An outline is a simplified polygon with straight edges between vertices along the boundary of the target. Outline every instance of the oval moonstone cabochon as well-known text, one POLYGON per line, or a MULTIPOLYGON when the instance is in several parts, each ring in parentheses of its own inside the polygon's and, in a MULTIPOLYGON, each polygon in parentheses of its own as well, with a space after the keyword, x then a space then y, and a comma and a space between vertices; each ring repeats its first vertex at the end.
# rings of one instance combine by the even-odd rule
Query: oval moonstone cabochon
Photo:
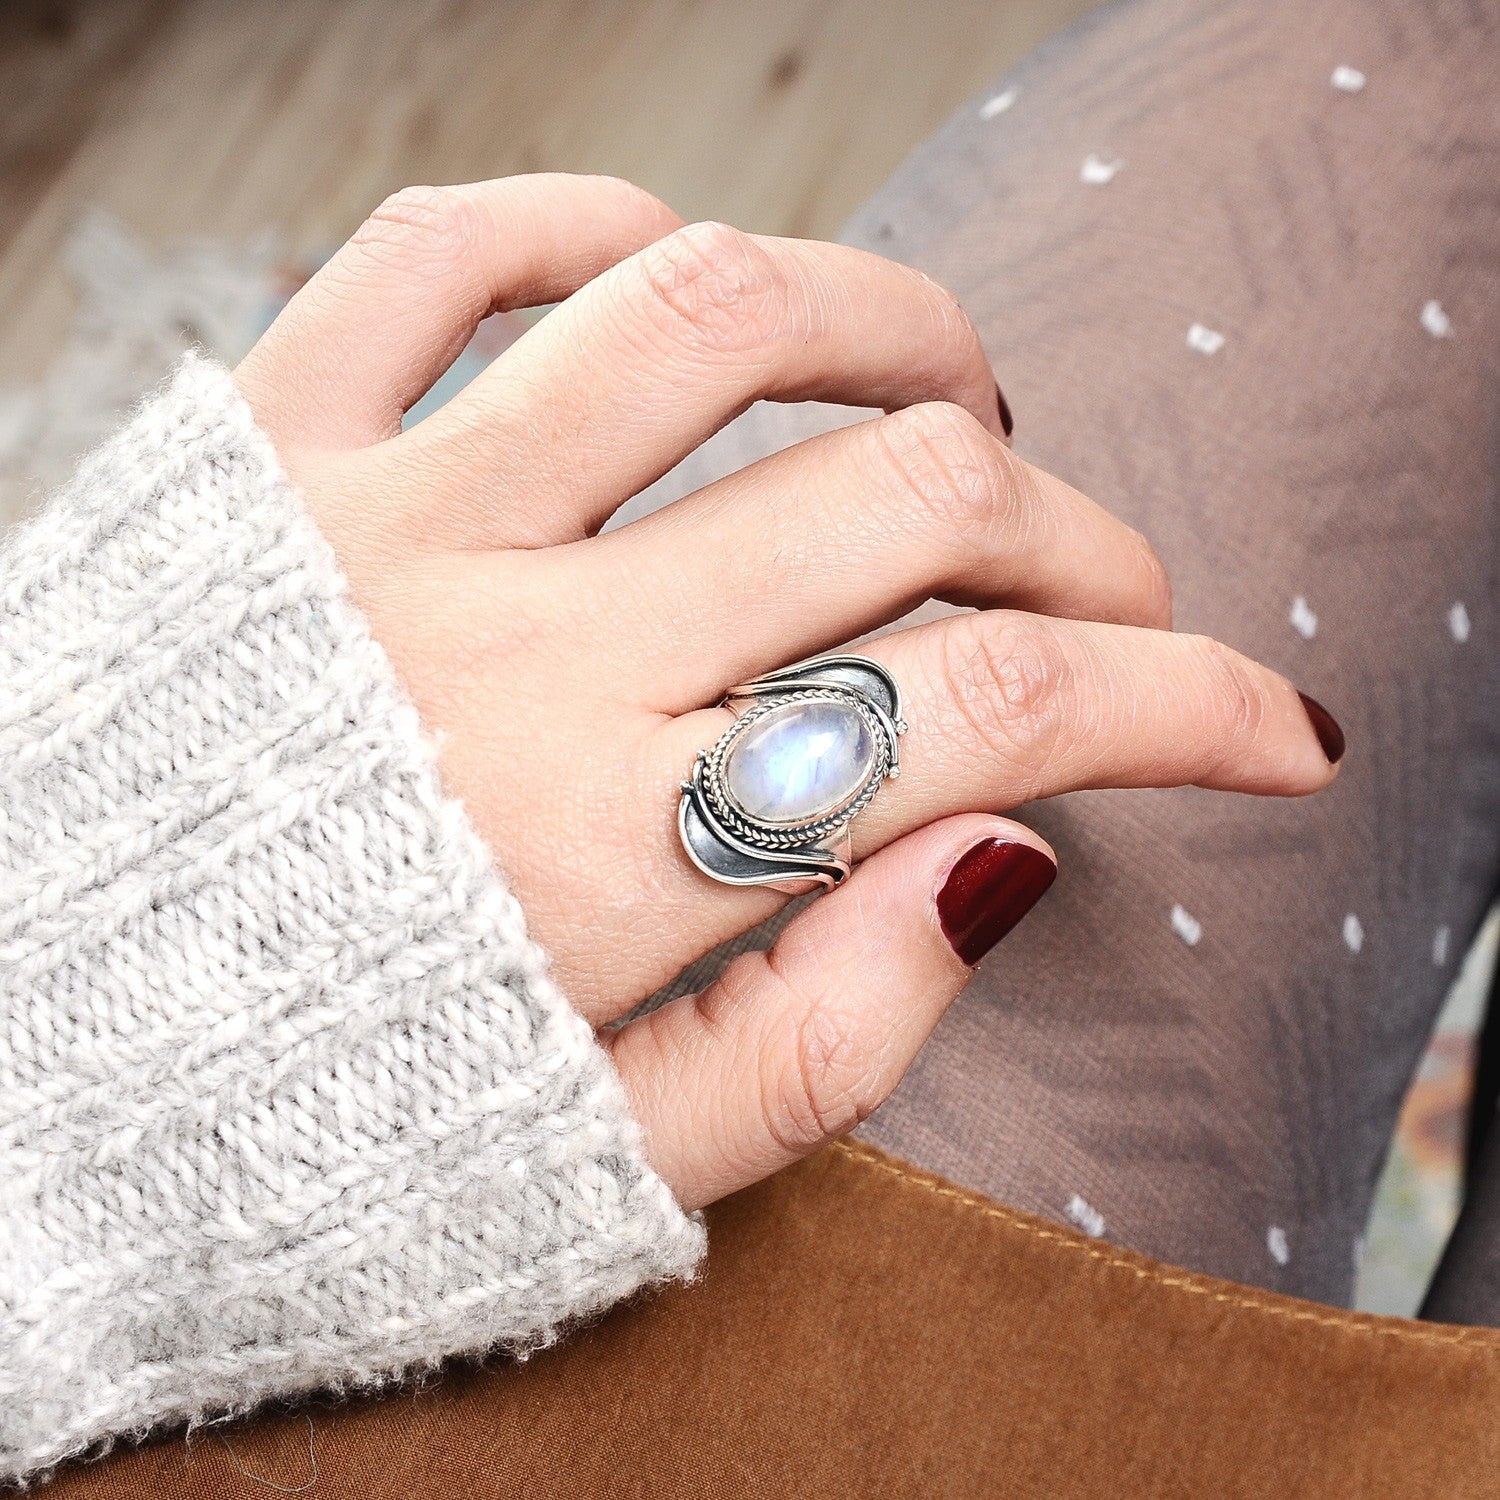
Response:
POLYGON ((844 807, 860 792, 874 770, 876 746, 867 722, 855 707, 844 702, 812 700, 785 705, 764 715, 734 741, 726 756, 722 774, 729 797, 743 814, 760 823, 794 825, 810 822, 844 807))

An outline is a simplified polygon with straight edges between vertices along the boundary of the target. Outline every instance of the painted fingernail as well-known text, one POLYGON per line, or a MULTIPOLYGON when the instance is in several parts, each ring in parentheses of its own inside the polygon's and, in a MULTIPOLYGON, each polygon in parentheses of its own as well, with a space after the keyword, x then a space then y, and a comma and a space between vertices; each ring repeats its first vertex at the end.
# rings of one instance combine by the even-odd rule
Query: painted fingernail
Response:
POLYGON ((1032 845, 990 838, 973 845, 956 861, 935 899, 941 928, 960 960, 971 968, 1016 926, 1052 884, 1058 870, 1053 860, 1032 845))
POLYGON ((1337 764, 1343 756, 1346 746, 1344 733, 1329 711, 1310 696, 1299 692, 1299 696, 1321 746, 1330 764, 1337 764))
POLYGON ((1007 401, 1001 388, 997 381, 996 386, 996 392, 998 411, 1005 435, 1009 438, 1013 433, 1013 418, 1007 401))

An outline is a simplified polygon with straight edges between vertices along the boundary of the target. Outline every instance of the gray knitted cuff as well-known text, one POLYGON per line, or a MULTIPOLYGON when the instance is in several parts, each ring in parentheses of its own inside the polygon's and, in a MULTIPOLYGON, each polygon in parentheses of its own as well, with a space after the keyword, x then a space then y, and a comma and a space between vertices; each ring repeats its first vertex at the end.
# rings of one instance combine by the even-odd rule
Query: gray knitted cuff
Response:
POLYGON ((443 799, 414 711, 344 591, 336 567, 223 369, 194 358, 0 555, 0 1477, 19 1477, 115 1437, 309 1388, 365 1383, 463 1351, 532 1348, 649 1280, 691 1274, 704 1234, 644 1162, 619 1082, 586 1025, 559 996, 509 894, 458 806, 443 799))

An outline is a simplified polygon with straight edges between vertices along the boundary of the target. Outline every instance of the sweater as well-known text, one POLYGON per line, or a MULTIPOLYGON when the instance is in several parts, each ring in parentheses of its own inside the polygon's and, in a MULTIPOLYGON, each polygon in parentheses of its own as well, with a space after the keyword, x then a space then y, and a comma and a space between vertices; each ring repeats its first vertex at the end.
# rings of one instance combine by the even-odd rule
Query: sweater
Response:
POLYGON ((224 369, 194 356, 0 553, 0 1479, 17 1480, 153 1427, 242 1411, 267 1397, 377 1383, 457 1354, 498 1348, 523 1354, 646 1283, 693 1273, 705 1235, 648 1165, 611 1063, 554 985, 518 906, 460 807, 445 797, 415 712, 346 590, 332 557, 224 369))

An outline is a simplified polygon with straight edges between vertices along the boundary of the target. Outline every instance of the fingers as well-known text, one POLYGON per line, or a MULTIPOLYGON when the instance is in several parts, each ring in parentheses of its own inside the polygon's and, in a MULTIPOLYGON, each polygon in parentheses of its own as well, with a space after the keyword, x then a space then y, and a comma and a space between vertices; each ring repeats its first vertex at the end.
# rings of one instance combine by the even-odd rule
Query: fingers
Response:
POLYGON ((261 421, 279 442, 312 447, 362 446, 398 432, 403 415, 453 362, 483 318, 494 311, 558 300, 615 263, 680 225, 680 218, 643 190, 612 178, 538 174, 457 187, 412 187, 390 196, 297 295, 237 371, 237 379, 261 421))
POLYGON ((461 395, 401 440, 421 453, 463 452, 467 461, 454 522, 457 545, 547 545, 595 531, 622 502, 664 473, 732 417, 759 398, 826 400, 893 409, 928 400, 954 401, 998 436, 1003 432, 995 380, 976 333, 950 294, 914 270, 845 246, 762 238, 715 224, 695 224, 663 238, 588 285, 524 336, 461 395))
POLYGON ((743 955, 700 995, 679 999, 623 1028, 608 1040, 652 1162, 686 1208, 695 1208, 747 1185, 852 1129, 888 1096, 984 951, 1016 924, 1050 885, 1057 866, 1046 843, 1021 825, 969 815, 924 828, 865 862, 839 889, 807 908, 789 924, 771 952, 743 955))
MULTIPOLYGON (((1338 750, 1289 682, 1274 672, 1203 636, 1055 619, 1002 610, 961 615, 880 638, 861 650, 890 669, 901 686, 908 731, 901 741, 901 777, 887 784, 852 827, 856 854, 875 848, 928 821, 967 809, 1003 812, 1041 798, 1084 788, 1194 785, 1258 794, 1301 795, 1319 790, 1334 778, 1338 750)), ((662 778, 685 774, 697 749, 713 743, 732 720, 727 709, 685 715, 664 726, 662 778)))
POLYGON ((1280 675, 1207 637, 995 611, 956 617, 871 642, 867 654, 889 666, 901 684, 910 731, 902 740, 902 778, 876 800, 855 836, 882 842, 921 822, 959 808, 1008 809, 1063 792, 1088 788, 1196 785, 1225 791, 1302 796, 1327 786, 1337 772, 1296 689, 1280 675))
POLYGON ((1015 457, 961 407, 933 402, 841 429, 784 450, 656 513, 573 551, 570 565, 582 569, 583 588, 604 590, 628 578, 641 601, 624 629, 634 640, 630 662, 652 707, 678 714, 715 696, 723 687, 863 635, 931 597, 986 607, 1004 603, 1046 614, 1159 627, 1171 624, 1170 590, 1163 567, 1143 537, 1068 486, 1015 457))
MULTIPOLYGON (((1197 786, 1259 794, 1300 795, 1317 791, 1335 778, 1343 737, 1328 712, 1300 695, 1285 679, 1211 639, 1148 629, 1064 620, 1001 610, 956 616, 869 641, 860 651, 889 668, 900 685, 908 729, 900 741, 900 777, 886 782, 849 828, 856 861, 934 821, 965 812, 1002 813, 1047 796, 1088 788, 1197 786)), ((644 804, 643 844, 661 854, 651 882, 661 929, 691 934, 691 940, 640 962, 630 973, 629 995, 648 992, 693 958, 772 915, 786 900, 766 887, 712 886, 679 846, 664 798, 644 804)), ((660 721, 637 776, 643 787, 675 785, 690 774, 698 751, 712 746, 735 720, 730 710, 716 707, 660 721)), ((802 784, 809 767, 794 757, 784 761, 786 775, 802 784)), ((603 1010, 618 1014, 629 1001, 625 991, 607 996, 603 1010)))

